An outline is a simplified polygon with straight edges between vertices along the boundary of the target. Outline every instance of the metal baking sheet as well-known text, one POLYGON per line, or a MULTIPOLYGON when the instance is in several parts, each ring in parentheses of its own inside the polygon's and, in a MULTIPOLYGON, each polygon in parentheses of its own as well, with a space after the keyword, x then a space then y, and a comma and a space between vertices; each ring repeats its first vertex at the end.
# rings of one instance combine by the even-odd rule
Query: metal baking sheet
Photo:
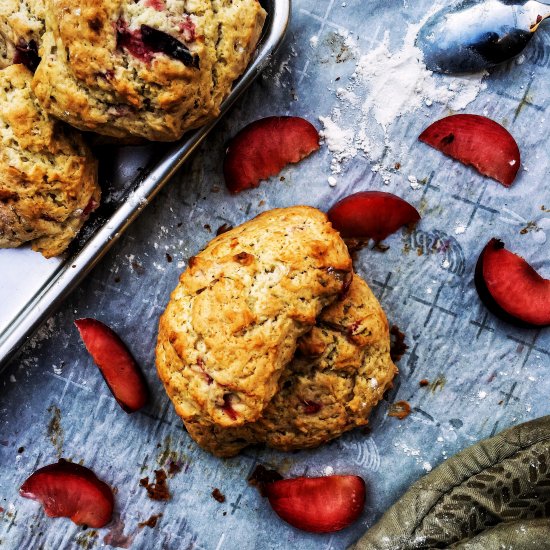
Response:
POLYGON ((130 147, 126 146, 99 145, 94 148, 100 162, 99 179, 102 189, 102 203, 63 257, 47 259, 25 247, 0 251, 0 371, 19 347, 76 286, 148 204, 153 197, 192 153, 262 70, 282 41, 289 23, 290 0, 263 0, 263 4, 268 13, 262 37, 250 64, 222 106, 220 117, 174 144, 154 144, 130 147))

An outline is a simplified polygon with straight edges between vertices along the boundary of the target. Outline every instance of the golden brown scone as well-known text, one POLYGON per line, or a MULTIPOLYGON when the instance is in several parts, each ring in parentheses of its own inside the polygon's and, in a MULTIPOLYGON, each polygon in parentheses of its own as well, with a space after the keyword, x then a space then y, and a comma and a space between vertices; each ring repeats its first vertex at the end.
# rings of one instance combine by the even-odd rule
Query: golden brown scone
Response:
POLYGON ((260 35, 266 14, 257 0, 92 0, 83 4, 69 0, 46 0, 46 29, 40 50, 42 59, 33 81, 34 91, 46 111, 78 128, 116 137, 136 136, 159 141, 178 140, 186 131, 198 127, 218 115, 221 102, 228 94, 235 78, 240 75, 249 62, 260 35))
POLYGON ((190 260, 188 269, 183 273, 160 320, 157 350, 157 369, 177 412, 184 420, 207 419, 224 426, 237 426, 257 419, 278 388, 279 377, 294 353, 298 339, 312 327, 321 309, 336 299, 348 282, 351 275, 351 260, 345 244, 323 213, 311 207, 298 206, 268 211, 215 239, 201 252, 190 260))
POLYGON ((44 29, 44 7, 43 0, 0 0, 0 69, 15 63, 22 63, 32 70, 36 68, 38 61, 38 48, 44 29))
POLYGON ((226 428, 203 420, 185 421, 188 432, 201 447, 220 457, 232 457, 249 444, 262 443, 283 451, 314 447, 330 440, 353 428, 367 424, 370 412, 390 387, 397 370, 390 357, 390 339, 386 317, 380 305, 365 282, 356 273, 345 299, 334 302, 323 310, 314 328, 301 338, 294 358, 284 371, 279 383, 280 388, 257 421, 237 428, 226 428))
POLYGON ((62 253, 81 227, 91 211, 99 204, 100 190, 97 181, 97 163, 79 134, 41 111, 31 89, 32 74, 20 63, 0 70, 0 248, 12 248, 30 241, 33 249, 39 251, 47 258, 62 253))

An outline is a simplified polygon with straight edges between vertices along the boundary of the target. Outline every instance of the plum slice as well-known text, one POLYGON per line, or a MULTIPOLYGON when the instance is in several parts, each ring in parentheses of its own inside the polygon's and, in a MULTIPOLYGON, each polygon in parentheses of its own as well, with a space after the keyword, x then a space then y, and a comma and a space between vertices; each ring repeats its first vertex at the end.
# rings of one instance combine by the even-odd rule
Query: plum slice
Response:
POLYGON ((540 275, 521 257, 505 249, 503 242, 493 237, 484 248, 477 262, 475 273, 475 283, 478 294, 489 310, 502 319, 517 325, 530 327, 550 325, 550 280, 544 278, 540 275))
POLYGON ((42 504, 46 515, 50 517, 69 517, 74 523, 95 528, 103 527, 111 521, 114 504, 113 493, 109 485, 99 479, 89 468, 62 459, 55 463, 41 468, 34 472, 23 484, 20 489, 21 496, 38 501, 42 504))
POLYGON ((145 46, 156 52, 161 52, 172 58, 182 62, 185 66, 193 67, 198 69, 200 64, 198 55, 192 54, 186 46, 176 38, 162 31, 153 28, 147 25, 141 25, 141 37, 145 46))
POLYGON ((128 413, 135 412, 145 405, 149 396, 148 388, 144 377, 138 365, 128 349, 117 334, 109 327, 97 320, 89 318, 75 320, 75 322, 81 337, 88 351, 99 368, 110 390, 121 407, 128 413))
POLYGON ((238 132, 230 142, 226 152, 223 169, 226 185, 230 192, 235 194, 245 189, 257 187, 261 181, 277 174, 289 163, 296 163, 319 149, 319 134, 313 125, 303 118, 286 116, 273 116, 257 120, 246 126, 238 132))
POLYGON ((502 126, 496 122, 484 116, 469 114, 459 114, 446 117, 433 123, 421 133, 418 139, 468 166, 472 166, 482 174, 496 180, 505 186, 510 187, 515 178, 520 166, 520 153, 517 143, 509 132, 502 126))
POLYGON ((143 25, 138 29, 130 30, 126 22, 122 20, 118 20, 116 27, 117 39, 117 47, 121 49, 125 49, 135 57, 145 62, 149 63, 155 53, 163 53, 168 56, 181 62, 187 66, 199 69, 200 65, 200 61, 197 54, 192 54, 185 44, 184 44, 176 38, 162 31, 153 28, 147 25, 143 25))
POLYGON ((328 216, 334 228, 338 230, 343 238, 380 241, 396 231, 403 225, 417 223, 420 219, 420 215, 416 209, 405 200, 390 193, 379 191, 364 191, 347 196, 336 203, 328 212, 328 216))
POLYGON ((361 477, 350 475, 334 475, 324 477, 310 478, 302 477, 277 481, 265 484, 264 488, 269 501, 274 511, 285 521, 296 528, 315 533, 326 533, 338 531, 345 528, 358 519, 362 512, 365 504, 366 492, 365 483, 361 477))

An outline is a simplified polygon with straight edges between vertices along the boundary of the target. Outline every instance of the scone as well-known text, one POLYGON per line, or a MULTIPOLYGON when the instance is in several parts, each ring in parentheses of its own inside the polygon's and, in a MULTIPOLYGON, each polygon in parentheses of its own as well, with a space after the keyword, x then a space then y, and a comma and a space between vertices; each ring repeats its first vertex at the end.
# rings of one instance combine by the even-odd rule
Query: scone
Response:
POLYGON ((343 299, 334 302, 322 311, 314 328, 300 339, 294 358, 284 371, 279 383, 280 388, 257 421, 237 428, 224 428, 212 423, 199 420, 185 422, 189 434, 203 448, 220 457, 232 457, 249 444, 262 443, 283 451, 314 447, 332 439, 353 428, 367 424, 370 412, 390 387, 397 370, 390 357, 390 340, 387 320, 382 308, 366 283, 355 273, 349 291, 343 299))
POLYGON ((218 115, 221 102, 229 93, 232 83, 242 72, 248 63, 260 36, 266 13, 257 0, 98 0, 81 4, 71 0, 46 0, 46 29, 40 49, 41 61, 33 82, 34 91, 46 112, 78 128, 114 137, 134 136, 159 141, 177 140, 188 130, 199 127, 218 115))
POLYGON ((298 206, 268 211, 232 230, 217 237, 201 252, 191 259, 160 320, 156 356, 158 373, 178 413, 184 421, 205 420, 224 426, 237 426, 257 419, 276 392, 281 374, 294 354, 298 338, 310 330, 322 308, 335 300, 349 284, 352 266, 347 248, 324 214, 312 207, 298 206))
POLYGON ((0 70, 0 248, 12 248, 30 241, 33 249, 39 251, 47 258, 62 253, 81 227, 91 211, 99 204, 100 190, 97 181, 97 164, 90 151, 78 133, 42 112, 31 90, 32 73, 22 65, 18 64, 0 70))
POLYGON ((44 5, 43 0, 0 0, 0 69, 15 63, 22 63, 33 72, 39 64, 38 49, 41 37, 44 31, 44 5))

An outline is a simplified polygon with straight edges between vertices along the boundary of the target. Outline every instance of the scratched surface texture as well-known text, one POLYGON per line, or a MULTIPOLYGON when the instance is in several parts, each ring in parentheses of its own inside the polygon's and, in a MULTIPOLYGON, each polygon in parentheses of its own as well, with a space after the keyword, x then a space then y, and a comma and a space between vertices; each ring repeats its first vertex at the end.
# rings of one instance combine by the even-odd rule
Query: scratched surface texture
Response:
POLYGON ((232 197, 225 190, 220 169, 225 141, 242 125, 260 117, 275 114, 302 115, 315 123, 339 104, 334 91, 348 82, 356 66, 357 49, 347 49, 342 36, 348 30, 361 53, 378 44, 388 28, 392 43, 399 44, 409 23, 419 21, 432 1, 372 0, 297 0, 293 8, 293 20, 285 46, 239 104, 213 132, 193 159, 180 171, 0 378, 0 547, 12 549, 89 549, 101 547, 228 550, 279 549, 322 550, 343 549, 358 537, 421 475, 459 450, 506 427, 550 413, 550 330, 519 330, 496 319, 479 303, 472 280, 476 258, 489 237, 500 236, 548 278, 550 274, 550 235, 544 240, 550 214, 548 86, 550 60, 549 31, 541 29, 526 53, 524 62, 493 71, 485 80, 487 86, 466 111, 484 113, 507 126, 520 142, 523 167, 514 186, 509 190, 415 141, 425 124, 450 112, 441 104, 405 116, 390 129, 390 139, 402 142, 402 155, 391 160, 402 164, 386 186, 369 161, 359 154, 347 164, 334 189, 327 184, 331 156, 325 145, 318 154, 254 190, 232 197), (268 208, 304 203, 326 209, 342 196, 359 189, 384 189, 404 197, 421 211, 423 219, 412 233, 399 232, 387 239, 389 251, 362 250, 355 267, 370 284, 393 322, 405 333, 409 349, 399 363, 400 373, 393 390, 372 416, 370 430, 353 432, 317 450, 285 454, 254 447, 231 461, 216 459, 201 451, 186 434, 156 376, 153 361, 157 320, 188 258, 198 251, 223 223, 235 225, 268 208), (360 474, 368 482, 366 511, 355 525, 337 534, 320 536, 300 532, 279 521, 255 489, 247 485, 247 477, 259 462, 291 476, 331 472, 360 474), (103 530, 83 530, 66 519, 47 519, 37 503, 18 497, 18 487, 33 470, 63 456, 84 463, 116 489, 116 520, 103 530), (147 374, 153 398, 145 410, 129 416, 119 408, 80 342, 72 320, 89 315, 109 323, 127 342, 147 374), (168 475, 171 501, 151 501, 138 481, 162 468, 168 471, 173 463, 180 471, 168 475), (387 416, 390 402, 407 399, 413 413, 403 421, 387 416), (155 528, 137 526, 154 514, 162 514, 155 528), (215 487, 226 497, 222 504, 210 496, 215 487), (413 173, 422 184, 414 190, 407 179, 413 173), (431 385, 419 387, 423 378, 431 385))

